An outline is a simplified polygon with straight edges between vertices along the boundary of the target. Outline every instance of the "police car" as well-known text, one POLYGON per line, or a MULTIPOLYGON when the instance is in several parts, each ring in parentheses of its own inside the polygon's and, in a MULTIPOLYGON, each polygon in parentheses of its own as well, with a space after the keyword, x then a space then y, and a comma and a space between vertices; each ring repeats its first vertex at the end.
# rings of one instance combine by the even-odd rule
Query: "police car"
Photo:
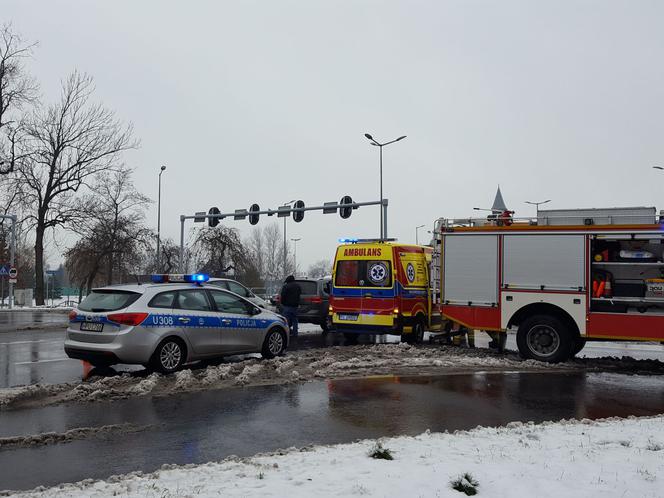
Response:
POLYGON ((70 358, 85 360, 96 366, 106 366, 118 363, 141 364, 164 373, 175 372, 186 362, 219 356, 259 352, 267 359, 283 354, 288 345, 288 326, 285 319, 277 314, 259 307, 235 293, 205 284, 208 278, 205 274, 187 275, 153 275, 152 283, 119 285, 94 289, 69 316, 70 321, 66 336, 65 351, 70 358))

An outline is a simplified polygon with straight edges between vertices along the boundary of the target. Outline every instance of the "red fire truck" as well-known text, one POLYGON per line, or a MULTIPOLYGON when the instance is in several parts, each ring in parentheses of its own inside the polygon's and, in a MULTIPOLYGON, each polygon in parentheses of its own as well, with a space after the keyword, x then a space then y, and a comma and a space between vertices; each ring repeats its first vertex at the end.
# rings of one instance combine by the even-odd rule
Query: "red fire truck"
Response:
POLYGON ((482 219, 440 219, 436 221, 431 271, 433 300, 439 307, 443 317, 471 329, 503 332, 516 328, 518 349, 523 357, 550 362, 564 361, 580 351, 588 340, 612 340, 664 341, 664 223, 654 207, 556 210, 540 210, 536 219, 518 219, 508 216, 492 216, 482 219))

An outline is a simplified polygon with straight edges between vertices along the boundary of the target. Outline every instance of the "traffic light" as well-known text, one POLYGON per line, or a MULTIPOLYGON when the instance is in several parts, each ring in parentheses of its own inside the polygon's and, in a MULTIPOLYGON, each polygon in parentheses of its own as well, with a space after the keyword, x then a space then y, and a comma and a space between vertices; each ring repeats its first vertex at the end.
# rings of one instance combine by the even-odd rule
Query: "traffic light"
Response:
POLYGON ((254 214, 261 210, 258 204, 252 204, 250 208, 249 209, 250 214, 249 215, 249 221, 251 225, 255 225, 258 223, 259 219, 259 214, 254 214))
POLYGON ((300 222, 304 219, 305 211, 301 209, 305 208, 305 203, 301 200, 299 200, 294 203, 293 207, 294 211, 293 214, 293 218, 295 222, 300 222))
MULTIPOLYGON (((219 224, 220 218, 208 218, 208 223, 209 227, 215 227, 219 224)), ((212 207, 208 212, 209 215, 215 215, 220 214, 220 211, 218 207, 212 207)))
MULTIPOLYGON (((340 207, 339 211, 341 218, 346 219, 350 217, 352 213, 352 209, 354 209, 350 206, 343 206, 345 207, 340 207)), ((340 205, 347 204, 352 204, 353 202, 352 198, 349 196, 343 196, 340 202, 340 205)))

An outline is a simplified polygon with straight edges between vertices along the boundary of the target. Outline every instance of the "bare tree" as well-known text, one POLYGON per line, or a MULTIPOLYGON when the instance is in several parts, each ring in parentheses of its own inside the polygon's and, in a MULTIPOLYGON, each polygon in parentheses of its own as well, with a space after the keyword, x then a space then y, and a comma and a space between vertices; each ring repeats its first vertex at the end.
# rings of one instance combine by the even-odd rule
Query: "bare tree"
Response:
MULTIPOLYGON (((278 223, 274 223, 260 228, 255 228, 252 232, 246 244, 248 249, 247 254, 265 284, 272 283, 282 280, 284 272, 284 250, 282 234, 278 223)), ((286 273, 290 274, 294 273, 294 259, 291 255, 287 245, 286 250, 286 273)))
POLYGON ((91 96, 94 89, 92 77, 74 71, 63 83, 60 102, 38 110, 26 123, 25 128, 27 140, 22 144, 27 154, 16 166, 15 188, 21 191, 22 199, 32 207, 29 217, 35 228, 36 303, 44 304, 44 282, 43 271, 44 237, 46 230, 62 226, 69 227, 76 220, 81 219, 80 205, 76 201, 75 194, 101 172, 116 168, 122 152, 138 146, 138 142, 132 138, 132 126, 122 124, 115 116, 114 112, 105 108, 101 104, 91 103, 91 96))
POLYGON ((332 265, 328 259, 322 259, 309 266, 308 272, 308 276, 312 278, 321 278, 327 276, 331 274, 332 265))
POLYGON ((151 231, 144 226, 145 210, 150 200, 135 189, 131 178, 132 170, 122 165, 117 170, 105 171, 98 174, 92 187, 92 193, 85 196, 78 202, 78 210, 84 214, 73 229, 82 236, 75 246, 67 251, 67 271, 83 286, 90 290, 98 276, 103 278, 108 285, 124 279, 137 265, 145 243, 151 235, 151 231))
POLYGON ((194 260, 198 271, 220 276, 228 272, 232 269, 237 273, 242 273, 248 271, 252 265, 251 261, 241 241, 237 230, 222 225, 212 228, 204 228, 197 231, 193 244, 194 260))
POLYGON ((15 114, 27 104, 36 102, 38 86, 34 80, 28 75, 24 65, 25 59, 30 58, 35 45, 26 42, 14 32, 10 24, 0 25, 0 174, 6 174, 13 171, 17 159, 17 144, 21 138, 20 116, 15 114))

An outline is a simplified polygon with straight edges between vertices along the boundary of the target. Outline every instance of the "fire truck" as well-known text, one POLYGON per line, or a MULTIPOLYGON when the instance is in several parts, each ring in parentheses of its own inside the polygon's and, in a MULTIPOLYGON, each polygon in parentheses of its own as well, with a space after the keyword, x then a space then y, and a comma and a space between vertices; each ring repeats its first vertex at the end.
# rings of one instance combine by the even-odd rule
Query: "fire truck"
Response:
POLYGON ((664 216, 653 207, 556 210, 540 210, 534 219, 515 219, 509 212, 480 219, 438 219, 435 223, 435 234, 431 268, 432 299, 444 318, 471 329, 503 333, 515 328, 518 348, 522 357, 549 362, 565 361, 580 351, 587 341, 602 340, 664 341, 664 216))

